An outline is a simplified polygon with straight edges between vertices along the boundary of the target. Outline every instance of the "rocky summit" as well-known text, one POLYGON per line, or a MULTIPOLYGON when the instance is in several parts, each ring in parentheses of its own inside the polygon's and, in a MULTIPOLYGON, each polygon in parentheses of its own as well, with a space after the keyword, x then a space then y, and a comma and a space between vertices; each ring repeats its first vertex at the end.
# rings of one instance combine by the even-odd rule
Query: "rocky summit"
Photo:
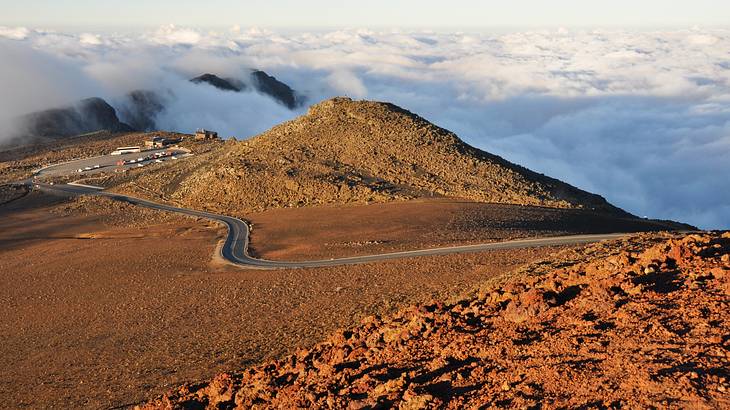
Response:
POLYGON ((247 141, 239 142, 229 141, 211 152, 182 163, 140 176, 135 185, 163 193, 171 199, 191 206, 232 213, 278 207, 294 207, 327 203, 360 203, 440 197, 449 197, 484 202, 595 210, 601 212, 624 213, 597 195, 586 192, 553 178, 542 175, 466 144, 454 134, 408 111, 388 103, 335 98, 312 106, 305 115, 280 125, 247 141))

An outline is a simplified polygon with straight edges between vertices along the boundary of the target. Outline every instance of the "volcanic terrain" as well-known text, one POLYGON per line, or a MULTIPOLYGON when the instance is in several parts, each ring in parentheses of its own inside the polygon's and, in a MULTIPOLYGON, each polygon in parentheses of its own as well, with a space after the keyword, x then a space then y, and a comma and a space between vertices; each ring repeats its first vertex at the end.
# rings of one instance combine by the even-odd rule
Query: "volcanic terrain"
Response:
POLYGON ((185 205, 234 214, 280 207, 297 207, 320 204, 366 203, 421 198, 450 197, 482 202, 592 210, 620 215, 627 215, 597 195, 589 193, 552 178, 539 174, 467 145, 452 133, 392 104, 336 98, 312 106, 306 115, 280 125, 252 139, 224 145, 218 150, 192 160, 142 175, 135 183, 185 205))
POLYGON ((304 260, 563 234, 692 229, 685 224, 640 219, 589 193, 467 145, 455 135, 393 104, 337 98, 312 106, 308 113, 246 141, 195 140, 191 135, 167 133, 98 133, 60 139, 0 152, 0 251, 0 299, 6 308, 0 322, 2 337, 0 388, 9 408, 128 407, 154 397, 149 406, 185 408, 277 407, 458 406, 474 403, 527 406, 539 401, 559 406, 661 403, 706 406, 721 405, 726 384, 726 332, 728 237, 717 234, 684 237, 655 233, 592 247, 569 246, 499 250, 466 255, 431 256, 340 267, 254 271, 227 264, 215 250, 227 233, 217 223, 144 209, 98 197, 66 198, 7 184, 29 178, 34 170, 49 164, 96 156, 156 136, 175 138, 193 156, 118 172, 109 170, 87 177, 82 173, 51 178, 55 184, 77 180, 160 202, 236 216, 252 222, 251 251, 258 257, 304 260), (617 362, 630 367, 631 376, 622 385, 617 362), (562 382, 576 395, 560 395, 562 382), (652 394, 639 397, 636 390, 647 386, 652 394), (660 353, 672 358, 672 364, 660 361, 660 353), (574 252, 550 256, 563 248, 574 252))
POLYGON ((717 409, 730 407, 730 324, 726 318, 730 302, 730 233, 685 236, 647 235, 564 252, 484 284, 477 293, 451 302, 438 301, 417 305, 386 317, 367 317, 360 325, 338 331, 323 342, 289 356, 240 371, 224 372, 207 382, 187 384, 141 407, 146 409, 169 408, 193 409, 254 408, 410 408, 678 408, 717 409))

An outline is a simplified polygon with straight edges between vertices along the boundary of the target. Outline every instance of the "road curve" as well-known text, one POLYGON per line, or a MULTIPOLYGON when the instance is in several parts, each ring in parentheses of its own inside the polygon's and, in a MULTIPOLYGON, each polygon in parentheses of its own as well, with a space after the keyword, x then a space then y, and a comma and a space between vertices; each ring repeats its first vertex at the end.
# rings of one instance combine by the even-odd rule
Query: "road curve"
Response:
POLYGON ((98 195, 139 206, 208 219, 222 223, 228 228, 228 235, 220 251, 221 256, 229 262, 242 267, 260 269, 303 268, 326 267, 368 263, 399 258, 480 252, 485 251, 547 246, 572 245, 590 243, 622 237, 628 235, 623 233, 578 235, 506 241, 502 242, 426 249, 313 261, 275 261, 250 257, 248 253, 250 230, 246 222, 233 217, 162 204, 142 199, 104 191, 95 187, 79 185, 34 183, 37 188, 49 192, 61 192, 74 195, 98 195))

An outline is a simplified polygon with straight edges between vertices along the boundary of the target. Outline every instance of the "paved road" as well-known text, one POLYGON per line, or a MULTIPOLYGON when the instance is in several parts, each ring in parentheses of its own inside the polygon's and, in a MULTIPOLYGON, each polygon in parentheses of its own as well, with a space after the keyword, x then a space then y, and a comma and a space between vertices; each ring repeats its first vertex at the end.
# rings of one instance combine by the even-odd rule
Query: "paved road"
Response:
POLYGON ((119 194, 107 192, 92 187, 62 184, 52 185, 41 183, 35 184, 43 191, 69 194, 74 195, 98 195, 144 207, 204 218, 220 222, 227 226, 229 232, 225 242, 221 249, 221 256, 232 263, 244 267, 262 269, 293 268, 324 267, 368 263, 386 260, 410 257, 480 252, 484 251, 549 246, 584 244, 622 237, 628 234, 603 234, 581 235, 518 240, 494 243, 437 248, 324 260, 292 262, 288 261, 276 261, 254 258, 248 254, 248 250, 250 231, 247 223, 237 218, 162 204, 119 194))
MULTIPOLYGON (((119 155, 106 155, 76 160, 49 166, 42 169, 36 172, 36 176, 64 176, 71 175, 86 176, 106 171, 108 172, 118 168, 117 163, 120 159, 126 161, 150 156, 163 151, 169 152, 178 157, 186 155, 188 152, 184 150, 176 148, 163 148, 135 153, 119 155), (92 168, 79 173, 77 169, 83 169, 87 167, 92 168), (93 168, 98 165, 100 168, 93 168)), ((138 167, 138 162, 121 167, 128 169, 138 167)), ((145 165, 154 163, 154 159, 141 162, 145 165)), ((168 157, 162 160, 169 161, 172 159, 168 157)))

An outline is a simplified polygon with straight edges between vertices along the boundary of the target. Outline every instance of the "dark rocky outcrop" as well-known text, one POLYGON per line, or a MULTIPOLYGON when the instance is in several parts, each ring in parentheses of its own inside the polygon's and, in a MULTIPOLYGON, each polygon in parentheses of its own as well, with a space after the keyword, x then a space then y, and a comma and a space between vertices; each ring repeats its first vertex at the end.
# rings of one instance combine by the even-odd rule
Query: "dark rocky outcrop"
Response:
POLYGON ((269 95, 282 104, 291 109, 293 109, 301 105, 301 102, 293 89, 286 84, 280 81, 264 72, 259 70, 255 70, 251 74, 252 81, 255 88, 261 93, 269 95))
POLYGON ((72 106, 47 110, 25 115, 19 119, 20 134, 29 137, 37 137, 56 138, 82 134, 102 130, 114 132, 124 132, 133 130, 131 126, 120 121, 114 108, 101 98, 88 98, 80 101, 72 106))
POLYGON ((152 131, 157 129, 156 122, 157 117, 165 108, 165 98, 161 95, 153 91, 145 90, 137 90, 128 94, 125 100, 119 107, 119 114, 123 121, 136 130, 143 131, 152 131))
POLYGON ((245 84, 241 84, 233 79, 225 79, 213 74, 207 73, 189 80, 192 82, 198 84, 205 83, 210 85, 220 90, 227 91, 240 92, 246 89, 245 84))
POLYGON ((289 86, 264 72, 260 70, 253 70, 247 82, 243 82, 232 78, 222 78, 214 74, 207 73, 191 79, 190 81, 197 84, 205 83, 223 91, 240 92, 249 90, 248 82, 253 90, 271 97, 279 103, 290 109, 294 109, 303 105, 304 99, 300 96, 289 86))

